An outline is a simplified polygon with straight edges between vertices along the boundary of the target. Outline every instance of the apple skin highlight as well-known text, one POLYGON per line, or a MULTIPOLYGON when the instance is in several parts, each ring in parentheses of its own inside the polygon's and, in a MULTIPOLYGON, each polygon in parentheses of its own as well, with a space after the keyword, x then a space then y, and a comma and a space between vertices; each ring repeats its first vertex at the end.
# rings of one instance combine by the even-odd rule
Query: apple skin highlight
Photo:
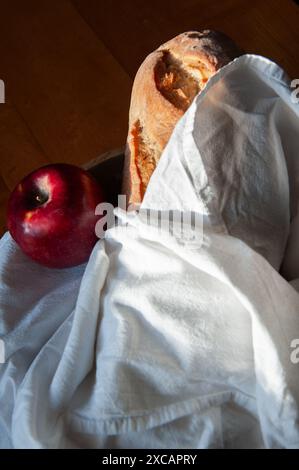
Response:
POLYGON ((10 234, 22 250, 26 254, 35 261, 49 268, 65 268, 78 265, 87 261, 96 242, 95 225, 101 216, 95 215, 95 209, 98 204, 105 201, 103 191, 94 178, 86 171, 74 165, 59 163, 45 166, 34 171, 24 178, 13 190, 8 201, 7 218, 7 224, 10 234))

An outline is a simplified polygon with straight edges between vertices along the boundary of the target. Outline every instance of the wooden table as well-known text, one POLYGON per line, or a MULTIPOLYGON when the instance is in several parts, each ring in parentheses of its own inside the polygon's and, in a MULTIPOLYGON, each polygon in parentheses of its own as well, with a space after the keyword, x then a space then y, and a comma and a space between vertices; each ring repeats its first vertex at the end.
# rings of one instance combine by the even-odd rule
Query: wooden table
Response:
POLYGON ((80 165, 113 148, 122 146, 126 138, 129 102, 132 81, 138 67, 146 55, 162 43, 177 34, 190 29, 212 28, 222 30, 234 39, 246 50, 268 56, 282 65, 292 78, 299 78, 299 7, 291 0, 214 0, 133 0, 114 2, 105 0, 0 0, 0 78, 6 82, 6 104, 0 104, 0 229, 2 233, 5 226, 5 206, 9 192, 24 175, 33 169, 46 163, 61 161, 80 165))

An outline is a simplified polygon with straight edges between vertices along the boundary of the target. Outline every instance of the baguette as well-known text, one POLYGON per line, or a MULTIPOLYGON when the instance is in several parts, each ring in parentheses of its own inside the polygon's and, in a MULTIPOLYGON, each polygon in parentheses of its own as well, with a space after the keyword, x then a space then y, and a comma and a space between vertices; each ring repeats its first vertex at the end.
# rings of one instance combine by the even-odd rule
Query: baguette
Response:
POLYGON ((149 181, 154 170, 177 122, 189 107, 195 97, 205 86, 209 78, 223 66, 242 53, 233 41, 221 32, 205 30, 200 32, 192 31, 181 34, 160 46, 157 50, 147 56, 137 72, 134 82, 132 91, 129 116, 129 127, 125 153, 125 159, 122 190, 127 198, 127 204, 137 204, 141 203, 149 181))

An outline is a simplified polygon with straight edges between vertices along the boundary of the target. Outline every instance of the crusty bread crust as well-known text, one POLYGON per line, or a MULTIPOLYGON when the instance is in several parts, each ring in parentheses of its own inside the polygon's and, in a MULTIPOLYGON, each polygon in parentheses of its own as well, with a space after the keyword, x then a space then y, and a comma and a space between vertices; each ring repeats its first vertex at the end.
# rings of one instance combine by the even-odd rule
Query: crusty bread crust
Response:
POLYGON ((151 176, 155 168, 177 122, 189 107, 195 97, 204 87, 209 78, 220 68, 242 53, 232 40, 222 33, 206 30, 200 32, 192 31, 181 34, 160 46, 157 50, 150 54, 141 65, 136 75, 132 91, 129 118, 129 128, 125 156, 125 161, 123 179, 123 192, 127 197, 128 204, 141 202, 151 176))

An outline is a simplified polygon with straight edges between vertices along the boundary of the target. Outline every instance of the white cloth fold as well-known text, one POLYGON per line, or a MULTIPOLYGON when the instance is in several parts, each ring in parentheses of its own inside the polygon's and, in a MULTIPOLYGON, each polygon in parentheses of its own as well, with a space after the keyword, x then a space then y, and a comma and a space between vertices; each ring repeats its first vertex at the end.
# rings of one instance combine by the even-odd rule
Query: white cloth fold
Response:
POLYGON ((7 233, 1 241, 0 333, 6 348, 6 362, 0 366, 0 443, 2 447, 32 448, 103 447, 137 448, 276 447, 299 448, 299 365, 291 360, 292 341, 299 337, 299 294, 278 272, 282 262, 290 229, 290 218, 296 216, 298 199, 298 155, 299 105, 292 103, 288 79, 277 65, 259 56, 245 55, 228 64, 212 78, 177 125, 150 182, 141 208, 166 212, 170 209, 185 213, 189 210, 202 217, 203 231, 200 246, 187 239, 182 242, 166 232, 161 237, 155 227, 150 227, 136 214, 125 214, 117 210, 119 225, 107 231, 105 239, 97 242, 87 266, 61 271, 44 269, 25 258, 7 233))

